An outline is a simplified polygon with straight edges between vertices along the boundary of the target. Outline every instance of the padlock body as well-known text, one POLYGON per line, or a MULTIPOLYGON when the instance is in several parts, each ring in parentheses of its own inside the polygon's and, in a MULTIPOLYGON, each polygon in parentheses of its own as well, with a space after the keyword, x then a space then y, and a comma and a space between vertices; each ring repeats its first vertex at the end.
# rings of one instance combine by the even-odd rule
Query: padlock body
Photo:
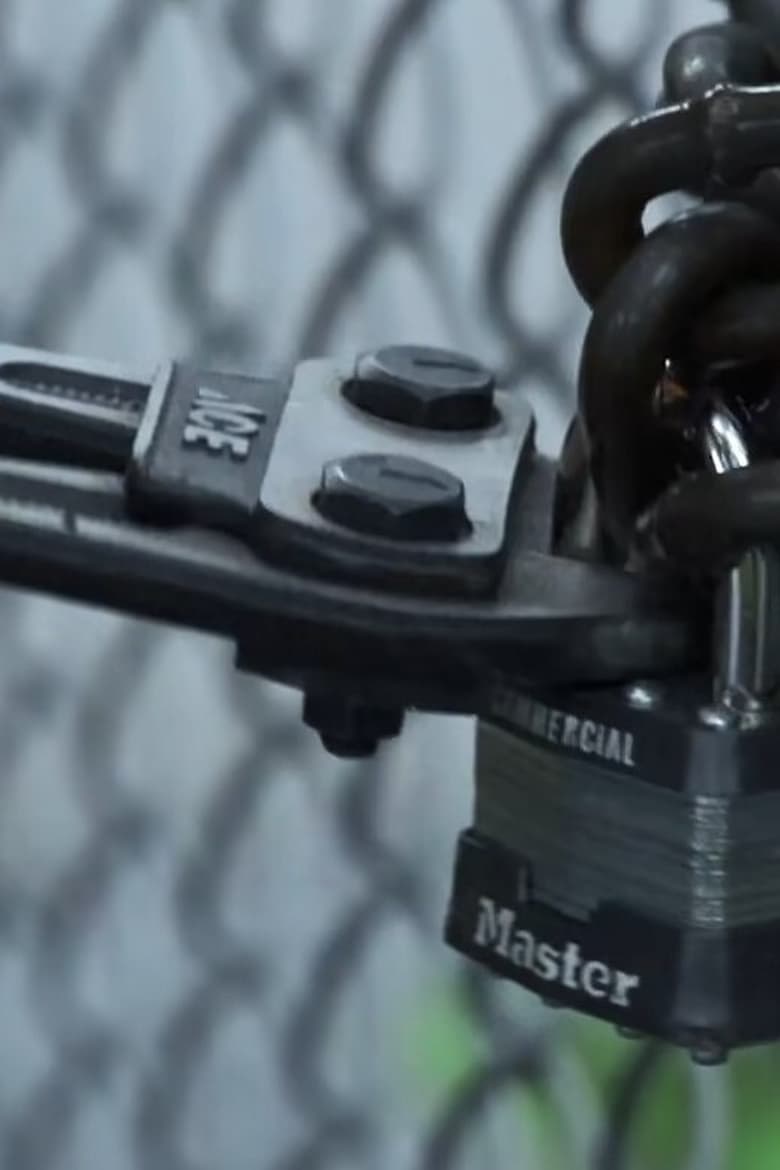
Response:
POLYGON ((478 728, 474 825, 460 837, 446 936, 452 946, 496 972, 550 999, 623 1027, 663 1037, 694 1049, 717 1051, 780 1037, 780 774, 775 764, 780 748, 780 718, 771 712, 730 720, 707 705, 711 683, 693 678, 658 691, 635 688, 566 693, 523 693, 505 685, 495 690, 490 715, 478 728), (637 692, 652 696, 644 707, 635 703, 637 692))

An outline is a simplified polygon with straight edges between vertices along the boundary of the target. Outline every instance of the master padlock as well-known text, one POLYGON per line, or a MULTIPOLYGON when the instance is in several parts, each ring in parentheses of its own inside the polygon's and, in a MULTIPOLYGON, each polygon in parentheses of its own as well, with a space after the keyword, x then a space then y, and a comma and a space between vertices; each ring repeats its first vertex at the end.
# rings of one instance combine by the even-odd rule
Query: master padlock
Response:
MULTIPOLYGON (((606 1019, 624 1029, 663 1037, 688 1048, 698 1062, 717 1063, 733 1046, 780 1037, 780 866, 776 842, 780 811, 780 713, 774 703, 780 667, 776 629, 780 584, 777 552, 756 547, 722 578, 715 594, 713 673, 662 682, 639 681, 624 687, 529 691, 504 680, 494 690, 490 717, 478 724, 475 821, 460 841, 446 936, 457 949, 554 1003, 606 1019)), ((716 474, 750 464, 745 428, 722 400, 714 400, 698 437, 706 466, 716 474)))

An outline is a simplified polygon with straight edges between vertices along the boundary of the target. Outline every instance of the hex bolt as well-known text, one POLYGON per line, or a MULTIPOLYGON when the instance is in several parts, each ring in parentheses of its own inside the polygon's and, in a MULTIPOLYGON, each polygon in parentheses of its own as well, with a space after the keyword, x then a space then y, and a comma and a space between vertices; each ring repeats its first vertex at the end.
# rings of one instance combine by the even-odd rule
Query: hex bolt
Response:
POLYGON ((491 424, 495 416, 494 405, 495 375, 470 355, 433 347, 399 345, 385 347, 358 360, 355 377, 344 384, 343 395, 354 405, 374 417, 418 428, 447 431, 466 431, 483 428, 491 424))
POLYGON ((332 755, 345 759, 364 759, 374 755, 382 740, 393 738, 401 733, 405 713, 399 708, 372 705, 354 696, 309 691, 304 697, 303 716, 305 724, 318 732, 325 748, 332 755))
POLYGON ((313 504, 326 519, 353 531, 393 540, 414 541, 453 542, 468 534, 469 526, 465 505, 465 489, 462 481, 444 469, 415 458, 397 455, 362 454, 331 461, 323 469, 320 487, 312 497, 313 504))

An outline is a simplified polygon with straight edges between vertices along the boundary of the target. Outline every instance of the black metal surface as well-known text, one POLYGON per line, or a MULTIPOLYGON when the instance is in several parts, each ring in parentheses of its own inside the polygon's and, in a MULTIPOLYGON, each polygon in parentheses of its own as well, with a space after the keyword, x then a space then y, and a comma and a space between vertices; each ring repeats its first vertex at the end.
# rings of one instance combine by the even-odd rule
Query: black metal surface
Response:
POLYGON ((664 98, 673 103, 700 97, 715 86, 729 83, 741 85, 765 85, 777 80, 778 72, 764 38, 758 30, 749 24, 718 23, 684 34, 673 43, 666 56, 664 64, 664 98))
POLYGON ((643 241, 642 215, 651 200, 670 192, 690 190, 696 193, 751 197, 748 185, 758 172, 776 166, 780 152, 777 129, 780 112, 780 94, 774 86, 753 89, 730 85, 718 87, 691 101, 668 106, 620 125, 591 148, 576 168, 566 191, 562 212, 562 239, 568 267, 580 292, 590 304, 596 301, 643 241))
POLYGON ((64 357, 3 345, 0 349, 0 453, 112 471, 122 471, 126 467, 150 387, 148 376, 103 362, 81 362, 64 357))
POLYGON ((677 488, 669 489, 654 506, 642 527, 642 537, 659 546, 659 551, 688 572, 722 572, 736 563, 747 549, 758 544, 775 544, 778 536, 778 510, 780 506, 780 466, 773 461, 721 477, 714 484, 710 475, 691 476, 677 488))
MULTIPOLYGON (((647 798, 656 777, 640 768, 632 775, 623 771, 612 801, 603 802, 601 832, 584 816, 578 819, 578 831, 591 850, 585 873, 566 863, 566 843, 572 827, 563 809, 558 817, 539 815, 523 837, 497 830, 513 799, 507 788, 499 806, 490 772, 478 770, 476 825, 460 838, 447 931, 448 940, 459 950, 503 976, 557 1002, 635 1032, 656 1036, 689 1049, 698 1063, 717 1064, 735 1047, 776 1040, 780 1031, 780 1015, 774 981, 780 943, 777 921, 777 890, 772 864, 760 864, 757 828, 763 822, 765 847, 772 849, 767 797, 744 795, 751 786, 750 772, 733 771, 731 799, 717 802, 703 766, 678 777, 688 797, 659 817, 651 812, 647 798), (586 910, 573 902, 604 877, 605 858, 610 854, 617 800, 629 807, 632 784, 645 821, 645 836, 631 864, 626 856, 623 880, 586 910), (650 906, 652 882, 673 882, 679 878, 679 906, 650 906), (739 921, 753 894, 754 921, 739 921), (740 870, 745 860, 758 862, 751 876, 740 870), (550 883, 557 866, 559 882, 553 894, 550 883), (647 904, 636 902, 639 889, 647 904)), ((554 775, 557 748, 548 743, 538 759, 547 756, 548 782, 554 775)), ((587 790, 587 769, 580 769, 579 782, 587 790)), ((665 785, 671 761, 664 761, 665 785)), ((777 743, 777 725, 769 741, 777 743)), ((508 763, 504 780, 512 779, 508 763)))
MULTIPOLYGON (((705 508, 706 483, 673 484, 684 462, 678 437, 672 436, 658 392, 671 358, 682 361, 683 396, 701 393, 701 372, 716 363, 744 363, 746 381, 756 377, 749 367, 776 357, 776 283, 778 272, 778 99, 769 8, 747 14, 755 25, 710 26, 682 37, 666 56, 664 108, 611 131, 582 159, 567 189, 562 216, 563 247, 575 283, 594 309, 580 368, 580 404, 585 452, 599 505, 599 521, 619 562, 629 554, 636 519, 661 496, 660 519, 648 522, 658 530, 658 546, 703 570, 721 570, 749 546, 753 537, 773 541, 780 530, 780 513, 773 513, 772 472, 747 472, 718 487, 709 510, 705 508), (698 205, 645 237, 642 216, 647 204, 661 193, 686 190, 698 205), (712 534, 710 543, 691 522, 698 521, 712 534), (739 516, 744 518, 744 540, 738 538, 739 516)), ((581 481, 572 503, 570 490, 566 523, 585 507, 585 481, 581 481)))
POLYGON ((405 456, 355 454, 325 464, 320 485, 313 497, 313 503, 320 513, 342 527, 391 540, 411 541, 454 542, 467 535, 470 528, 467 512, 465 489, 461 480, 433 464, 405 456))
POLYGON ((452 943, 479 962, 553 1000, 689 1048, 697 1062, 714 1064, 736 1046, 778 1039, 780 1024, 773 974, 777 961, 780 890, 775 867, 774 813, 780 797, 775 771, 766 765, 776 752, 779 729, 776 708, 756 709, 750 719, 712 706, 711 680, 693 677, 662 686, 582 691, 498 689, 478 735, 474 828, 461 838, 448 929, 452 943))
POLYGON ((579 389, 582 415, 589 434, 591 470, 604 506, 605 522, 620 545, 629 543, 636 517, 652 502, 669 479, 669 461, 664 456, 665 439, 654 416, 653 396, 668 359, 685 346, 685 325, 729 281, 758 276, 772 277, 780 273, 780 231, 759 213, 738 204, 711 203, 692 210, 655 230, 608 284, 593 313, 583 349, 579 389))
POLYGON ((357 695, 343 695, 331 689, 327 691, 309 692, 304 696, 303 715, 304 722, 318 732, 326 750, 338 757, 346 759, 359 759, 372 757, 382 741, 398 736, 401 732, 405 715, 401 708, 383 707, 372 705, 357 695))
POLYGON ((752 25, 757 28, 765 39, 769 51, 777 57, 778 49, 780 45, 780 11, 775 0, 727 0, 727 5, 732 18, 752 25))
POLYGON ((344 395, 356 406, 378 417, 420 428, 453 431, 466 431, 488 426, 493 419, 493 394, 496 382, 495 375, 469 355, 423 346, 389 346, 359 359, 355 378, 345 384, 344 395))
POLYGON ((274 443, 289 394, 288 379, 253 378, 202 370, 180 364, 163 364, 150 387, 146 409, 137 422, 133 445, 122 470, 127 472, 131 513, 155 523, 210 526, 248 538, 256 513, 260 489, 271 459, 274 443))

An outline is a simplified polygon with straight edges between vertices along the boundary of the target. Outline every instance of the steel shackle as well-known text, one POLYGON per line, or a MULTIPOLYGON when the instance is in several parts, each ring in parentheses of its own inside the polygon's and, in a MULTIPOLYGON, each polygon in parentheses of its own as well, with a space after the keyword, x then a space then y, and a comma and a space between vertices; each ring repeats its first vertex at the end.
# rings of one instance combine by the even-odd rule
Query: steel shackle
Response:
MULTIPOLYGON (((780 556, 774 547, 762 546, 748 551, 720 585, 716 600, 714 657, 716 672, 714 697, 718 705, 735 712, 746 713, 761 706, 780 687, 780 556)), ((749 441, 742 423, 722 400, 716 400, 702 429, 702 447, 707 466, 717 474, 726 474, 751 466, 751 455, 749 441)))

